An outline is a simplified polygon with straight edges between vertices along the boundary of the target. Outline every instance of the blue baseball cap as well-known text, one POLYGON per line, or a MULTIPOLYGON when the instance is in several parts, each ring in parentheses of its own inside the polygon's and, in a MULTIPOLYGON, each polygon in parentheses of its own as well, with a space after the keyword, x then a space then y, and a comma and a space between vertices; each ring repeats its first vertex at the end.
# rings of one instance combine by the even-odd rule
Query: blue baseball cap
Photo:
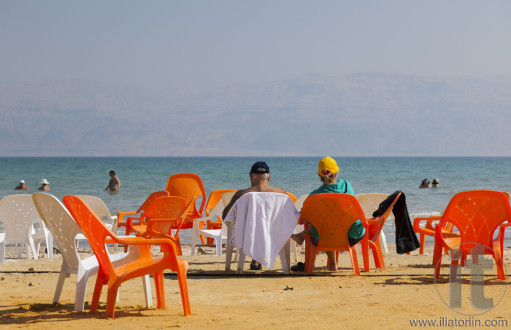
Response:
POLYGON ((269 166, 265 163, 267 162, 259 161, 252 165, 250 173, 259 174, 269 174, 270 172, 269 166))

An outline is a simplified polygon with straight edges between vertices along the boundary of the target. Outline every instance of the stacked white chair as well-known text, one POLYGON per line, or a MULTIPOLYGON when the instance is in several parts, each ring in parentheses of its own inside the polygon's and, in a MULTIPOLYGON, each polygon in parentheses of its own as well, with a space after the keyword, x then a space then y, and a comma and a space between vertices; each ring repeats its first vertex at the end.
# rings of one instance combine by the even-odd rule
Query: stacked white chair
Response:
MULTIPOLYGON (((32 197, 36 207, 42 219, 55 238, 56 242, 60 249, 63 258, 60 274, 54 296, 53 302, 58 303, 64 284, 66 278, 73 274, 77 274, 75 302, 75 310, 79 311, 83 311, 88 278, 98 272, 99 265, 95 255, 89 257, 82 260, 79 255, 75 241, 76 236, 83 233, 66 208, 57 198, 52 195, 43 193, 36 193, 32 197)), ((135 246, 131 246, 127 253, 109 254, 110 258, 114 264, 128 262, 138 258, 139 254, 139 249, 135 246)), ((149 275, 142 278, 144 287, 146 303, 148 308, 152 305, 151 286, 150 288, 149 275)))
POLYGON ((28 194, 19 194, 17 195, 10 195, 5 197, 0 200, 0 221, 5 225, 5 233, 0 233, 0 262, 4 261, 5 252, 5 248, 7 244, 19 245, 18 259, 21 258, 23 248, 26 247, 27 257, 30 258, 38 259, 39 248, 42 241, 46 241, 48 253, 48 257, 52 257, 53 244, 52 246, 53 239, 42 223, 37 231, 34 229, 34 222, 39 222, 39 215, 32 200, 32 196, 28 194))
POLYGON ((223 223, 221 229, 200 229, 198 224, 202 221, 207 222, 207 220, 215 221, 218 217, 222 219, 222 213, 225 207, 230 201, 235 193, 235 191, 224 193, 221 198, 208 217, 198 218, 193 220, 191 255, 195 255, 196 242, 200 235, 211 238, 215 239, 216 251, 216 255, 221 257, 222 251, 222 242, 227 239, 227 228, 223 223))

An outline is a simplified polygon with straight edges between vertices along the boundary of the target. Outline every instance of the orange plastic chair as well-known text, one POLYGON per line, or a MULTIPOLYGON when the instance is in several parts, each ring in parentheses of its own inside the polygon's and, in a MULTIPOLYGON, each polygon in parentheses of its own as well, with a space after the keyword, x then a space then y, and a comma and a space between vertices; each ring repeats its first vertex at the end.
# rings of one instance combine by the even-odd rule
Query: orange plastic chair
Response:
MULTIPOLYGON (((367 241, 373 253, 375 268, 385 269, 385 266, 381 247, 380 242, 380 233, 382 230, 386 220, 392 211, 394 205, 400 197, 401 193, 398 193, 393 201, 385 212, 381 216, 374 218, 367 219, 366 235, 368 239, 367 241)), ((364 268, 366 272, 369 271, 369 256, 368 252, 363 254, 364 262, 364 268)))
MULTIPOLYGON (((483 254, 491 254, 495 260, 499 279, 505 280, 505 275, 503 267, 502 251, 500 247, 500 238, 493 239, 494 231, 505 221, 511 219, 511 208, 508 195, 500 191, 480 190, 468 191, 458 193, 452 197, 439 223, 435 228, 435 243, 433 259, 433 264, 435 268, 435 277, 438 278, 440 274, 440 264, 443 248, 455 251, 460 253, 461 261, 462 266, 473 248, 479 245, 483 245, 483 254), (451 234, 443 232, 442 229, 448 222, 452 223, 460 233, 451 234)), ((453 259, 450 266, 457 266, 459 260, 453 259)))
POLYGON ((99 262, 99 268, 91 306, 91 312, 96 312, 103 285, 108 285, 106 312, 107 317, 114 318, 116 298, 119 286, 125 281, 148 274, 153 274, 157 297, 157 308, 165 308, 165 300, 163 280, 163 270, 169 268, 177 273, 185 316, 191 314, 189 301, 186 275, 189 263, 185 260, 178 260, 175 251, 175 242, 170 238, 145 239, 140 237, 126 238, 119 238, 109 229, 105 225, 79 197, 68 195, 63 198, 64 203, 85 234, 99 262), (136 245, 140 251, 140 257, 135 261, 115 267, 110 260, 106 248, 106 243, 117 243, 131 246, 136 245), (152 244, 160 245, 164 257, 158 259, 152 258, 151 249, 152 244))
MULTIPOLYGON (((220 190, 215 190, 211 192, 209 196, 206 204, 205 209, 206 216, 209 216, 211 212, 222 198, 222 195, 227 192, 237 191, 233 189, 218 189, 220 190)), ((207 229, 221 229, 222 225, 222 222, 220 218, 213 220, 207 220, 205 224, 203 220, 199 222, 199 227, 202 231, 205 225, 207 229)), ((211 246, 214 242, 214 239, 210 238, 207 238, 207 244, 211 246)), ((204 240, 201 234, 201 240, 204 241, 204 240)))
POLYGON ((157 191, 150 194, 149 196, 139 208, 135 211, 119 212, 117 216, 118 220, 118 227, 126 227, 126 234, 124 235, 129 235, 131 232, 127 226, 128 221, 123 219, 126 215, 139 215, 139 217, 129 217, 134 220, 143 221, 145 211, 152 202, 159 197, 168 196, 170 192, 164 191, 157 191))
MULTIPOLYGON (((415 218, 413 224, 413 228, 416 233, 420 234, 420 244, 419 255, 424 253, 425 240, 425 236, 435 237, 435 226, 433 226, 433 222, 437 222, 441 220, 443 216, 433 216, 429 217, 423 217, 415 218), (426 221, 424 227, 420 226, 421 221, 426 221)), ((442 232, 447 235, 451 235, 455 237, 456 233, 453 233, 453 224, 448 222, 442 228, 442 232)), ((510 200, 511 194, 508 192, 503 192, 510 200)), ((502 240, 501 251, 503 251, 503 242, 502 240)), ((448 254, 448 250, 444 250, 445 253, 448 254)))
MULTIPOLYGON (((201 179, 197 174, 189 173, 182 173, 178 174, 175 174, 169 177, 165 191, 168 191, 170 196, 176 196, 183 197, 188 205, 189 201, 193 201, 191 210, 188 213, 187 217, 182 225, 181 229, 189 229, 193 228, 193 219, 202 217, 202 213, 206 202, 206 193, 201 179), (199 197, 203 197, 200 208, 197 211, 196 202, 199 197)), ((202 245, 206 242, 202 237, 202 245)))
POLYGON ((291 199, 294 204, 297 200, 297 197, 293 194, 290 192, 286 192, 286 193, 291 199))
MULTIPOLYGON (((367 229, 367 222, 362 209, 356 197, 349 194, 333 193, 323 193, 310 196, 304 201, 300 217, 300 223, 309 222, 315 227, 319 235, 319 240, 317 245, 313 244, 310 236, 305 234, 305 270, 309 275, 313 272, 316 256, 319 251, 349 251, 353 269, 355 275, 360 275, 356 250, 356 245, 350 247, 348 239, 348 231, 351 225, 359 219, 367 229)), ((368 255, 368 236, 364 235, 362 247, 363 253, 368 255)))
POLYGON ((139 236, 148 238, 162 234, 172 238, 175 243, 176 250, 178 255, 182 255, 182 252, 179 235, 179 231, 185 219, 193 201, 190 201, 187 206, 183 197, 176 196, 166 196, 155 199, 146 210, 143 223, 135 225, 131 225, 131 219, 128 219, 128 227, 139 236), (176 229, 175 235, 172 235, 171 229, 176 229))

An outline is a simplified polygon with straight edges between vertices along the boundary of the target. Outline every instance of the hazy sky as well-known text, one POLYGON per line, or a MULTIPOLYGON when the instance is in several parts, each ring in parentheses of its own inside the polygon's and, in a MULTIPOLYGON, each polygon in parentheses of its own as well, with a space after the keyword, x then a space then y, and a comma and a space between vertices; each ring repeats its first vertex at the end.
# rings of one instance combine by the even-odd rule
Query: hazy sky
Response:
POLYGON ((373 1, 239 1, 206 0, 202 1, 20 1, 0 0, 0 81, 82 80, 128 84, 154 88, 184 88, 190 90, 209 88, 240 82, 265 82, 289 78, 311 73, 337 76, 351 73, 371 71, 439 76, 511 74, 511 1, 472 0, 446 1, 377 0, 373 1))

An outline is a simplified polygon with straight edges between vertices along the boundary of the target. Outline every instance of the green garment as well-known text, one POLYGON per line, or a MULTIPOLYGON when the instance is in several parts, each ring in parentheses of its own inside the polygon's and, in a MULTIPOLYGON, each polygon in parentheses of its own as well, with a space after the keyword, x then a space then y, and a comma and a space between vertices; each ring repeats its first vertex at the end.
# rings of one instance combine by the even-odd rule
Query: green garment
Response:
MULTIPOLYGON (((346 193, 355 196, 355 194, 350 183, 346 180, 341 179, 337 183, 329 184, 324 184, 317 189, 310 193, 309 196, 321 193, 346 193)), ((355 239, 360 239, 364 236, 365 232, 365 228, 362 223, 360 219, 352 224, 348 232, 348 237, 355 239)), ((319 240, 319 234, 314 226, 311 227, 313 233, 314 241, 316 245, 319 240)))

